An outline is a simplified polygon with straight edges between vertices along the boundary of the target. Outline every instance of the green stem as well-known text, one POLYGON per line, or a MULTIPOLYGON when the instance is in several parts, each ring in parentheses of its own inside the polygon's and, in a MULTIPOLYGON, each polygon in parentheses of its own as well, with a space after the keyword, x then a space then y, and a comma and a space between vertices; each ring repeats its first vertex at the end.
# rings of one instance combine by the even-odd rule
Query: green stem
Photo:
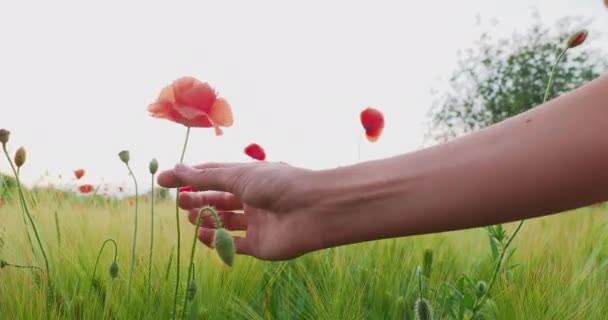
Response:
POLYGON ((58 212, 57 209, 54 213, 56 228, 57 238, 58 242, 58 246, 61 247, 61 238, 60 227, 58 215, 58 212))
POLYGON ((546 102, 549 96, 553 82, 553 81, 557 66, 562 59, 568 49, 569 48, 564 48, 561 52, 552 68, 552 69, 545 92, 543 100, 543 104, 546 102))
POLYGON ((89 205, 91 205, 93 203, 94 199, 98 192, 98 191, 101 187, 101 185, 98 185, 95 189, 93 193, 89 198, 89 205))
MULTIPOLYGON (((526 219, 522 219, 519 223, 514 232, 505 245, 498 260, 491 280, 486 291, 474 306, 473 311, 473 319, 484 304, 487 299, 487 297, 495 282, 502 266, 504 257, 507 252, 508 248, 513 240, 516 236, 522 227, 526 219)), ((542 104, 546 103, 549 97, 553 83, 553 81, 556 71, 558 65, 564 56, 568 49, 567 47, 561 51, 556 60, 553 66, 549 77, 542 104)))
POLYGON ((174 247, 173 249, 172 247, 171 252, 167 266, 165 274, 165 281, 168 281, 171 268, 174 254, 174 247))
POLYGON ((31 225, 38 244, 42 253, 44 259, 47 276, 47 281, 48 285, 47 290, 47 318, 50 318, 50 300, 53 286, 52 285, 49 263, 47 255, 42 243, 41 239, 34 221, 28 208, 26 203, 19 176, 11 159, 6 148, 6 144, 3 144, 3 150, 5 154, 16 179, 18 189, 18 193, 23 205, 23 208, 26 214, 31 225))
POLYGON ((359 138, 358 149, 358 161, 362 160, 361 159, 361 149, 363 138, 363 134, 364 136, 365 134, 365 129, 362 136, 361 134, 359 138))
POLYGON ((154 191, 154 184, 155 186, 154 179, 155 175, 151 173, 151 180, 152 178, 151 185, 151 234, 149 258, 148 283, 148 299, 150 298, 152 281, 151 282, 152 272, 153 257, 154 235, 154 200, 155 196, 154 191))
POLYGON ((101 319, 106 319, 107 310, 110 303, 111 298, 112 294, 112 286, 113 282, 110 282, 108 285, 106 293, 106 297, 105 301, 104 306, 102 317, 101 319))
MULTIPOLYGON (((32 239, 30 233, 28 226, 26 215, 25 206, 25 199, 19 197, 19 200, 22 211, 22 215, 23 221, 25 228, 25 233, 26 233, 29 245, 32 252, 33 257, 37 260, 37 256, 32 239)), ((19 174, 19 170, 17 170, 17 174, 19 174)))
POLYGON ((509 247, 513 240, 517 235, 521 228, 525 220, 521 220, 514 232, 505 245, 501 251, 501 255, 500 255, 498 260, 491 280, 485 292, 478 301, 480 302, 476 304, 473 309, 473 318, 483 305, 487 299, 488 294, 496 282, 497 276, 500 271, 505 256, 507 252, 509 247))
POLYGON ((224 227, 223 226, 219 217, 215 209, 214 209, 210 207, 207 207, 203 209, 205 209, 211 211, 213 217, 214 217, 216 229, 220 229, 224 227))
POLYGON ((423 298, 422 289, 422 282, 421 269, 422 268, 418 267, 417 272, 418 276, 419 288, 419 299, 421 299, 423 298))
MULTIPOLYGON (((176 218, 177 238, 177 244, 176 267, 176 283, 174 295, 173 310, 173 319, 176 319, 177 315, 177 305, 179 289, 180 269, 181 245, 181 230, 180 226, 179 205, 179 187, 176 191, 175 214, 176 218)), ((186 135, 180 159, 180 163, 183 163, 188 142, 190 133, 190 127, 187 127, 186 135)))
POLYGON ((88 298, 89 300, 92 292, 95 276, 97 270, 101 255, 107 243, 111 242, 114 246, 114 257, 113 261, 116 262, 117 258, 117 254, 118 248, 117 243, 112 239, 108 239, 103 242, 103 243, 99 251, 93 271, 91 279, 91 284, 90 289, 88 294, 88 298))
MULTIPOLYGON (((22 212, 22 216, 25 229, 25 233, 26 233, 32 254, 35 260, 37 256, 33 243, 28 226, 25 209, 25 199, 20 197, 19 196, 19 201, 21 208, 22 212)), ((20 175, 20 168, 17 168, 16 175, 20 175)))
POLYGON ((130 308, 131 289, 132 285, 132 280, 134 269, 136 257, 136 243, 137 239, 138 219, 138 187, 137 181, 134 174, 131 169, 128 163, 125 163, 127 167, 129 172, 133 179, 135 188, 135 209, 134 226, 134 230, 132 248, 132 253, 130 271, 128 281, 127 305, 130 308))
POLYGON ((42 271, 42 269, 40 267, 36 266, 30 266, 18 265, 14 264, 6 263, 6 267, 20 268, 23 269, 36 269, 40 271, 42 271))
POLYGON ((201 209, 197 217, 197 221, 192 244, 191 248, 189 268, 187 278, 186 293, 184 299, 183 310, 182 314, 184 320, 186 317, 186 313, 188 301, 188 295, 189 283, 191 280, 193 275, 193 271, 194 257, 198 235, 198 231, 199 231, 204 211, 208 210, 214 212, 212 208, 207 207, 201 209))

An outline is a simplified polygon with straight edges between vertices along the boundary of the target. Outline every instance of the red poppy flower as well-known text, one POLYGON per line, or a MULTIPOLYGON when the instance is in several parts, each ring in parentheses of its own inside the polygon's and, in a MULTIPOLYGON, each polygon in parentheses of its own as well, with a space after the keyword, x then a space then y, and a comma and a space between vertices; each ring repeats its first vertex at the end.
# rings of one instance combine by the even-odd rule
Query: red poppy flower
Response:
POLYGON ((266 159, 266 155, 264 150, 260 145, 253 143, 247 146, 244 150, 245 154, 246 154, 252 158, 260 161, 264 161, 266 159))
POLYGON ((129 205, 132 206, 133 206, 135 202, 134 199, 129 199, 129 205))
POLYGON ((568 38, 567 42, 567 46, 568 48, 572 48, 576 47, 580 45, 584 42, 588 35, 588 31, 586 30, 582 30, 573 34, 568 38))
POLYGON ((142 198, 143 201, 147 203, 149 201, 149 197, 147 195, 143 195, 142 198))
POLYGON ((79 186, 79 191, 84 194, 89 193, 93 191, 93 186, 89 184, 87 184, 79 186))
POLYGON ((74 176, 75 174, 76 179, 81 179, 85 174, 85 170, 83 169, 78 169, 74 171, 74 176))
POLYGON ((230 127, 233 123, 233 118, 231 108, 226 99, 219 97, 213 88, 208 84, 191 77, 183 77, 176 80, 170 85, 162 89, 157 101, 149 105, 148 110, 153 117, 165 119, 182 124, 188 127, 214 127, 217 135, 222 135, 222 131, 219 127, 230 127))
POLYGON ((195 192, 197 191, 193 188, 189 186, 183 186, 185 187, 180 187, 178 190, 179 193, 186 192, 195 192))
POLYGON ((4 204, 4 200, 0 198, 0 206, 1 208, 4 204))
POLYGON ((378 110, 373 108, 368 107, 361 112, 360 116, 360 120, 363 127, 365 131, 367 139, 371 142, 374 142, 378 140, 384 128, 384 117, 382 113, 378 110))

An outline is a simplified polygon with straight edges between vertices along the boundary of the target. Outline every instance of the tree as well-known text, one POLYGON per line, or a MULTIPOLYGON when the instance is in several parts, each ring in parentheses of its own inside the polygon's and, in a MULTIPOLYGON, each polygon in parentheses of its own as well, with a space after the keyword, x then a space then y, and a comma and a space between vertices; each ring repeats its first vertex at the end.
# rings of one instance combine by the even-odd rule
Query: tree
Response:
MULTIPOLYGON (((428 136, 435 141, 442 141, 489 126, 541 104, 549 75, 553 65, 566 40, 576 30, 570 26, 577 20, 572 18, 566 18, 558 22, 554 33, 537 21, 524 34, 515 32, 511 38, 502 38, 494 42, 489 33, 485 31, 476 43, 475 48, 467 50, 464 55, 459 55, 458 65, 450 79, 447 91, 435 94, 435 101, 431 111, 432 119, 428 136)), ((562 94, 598 77, 608 64, 599 50, 591 48, 586 43, 569 51, 557 68, 550 98, 562 94)))

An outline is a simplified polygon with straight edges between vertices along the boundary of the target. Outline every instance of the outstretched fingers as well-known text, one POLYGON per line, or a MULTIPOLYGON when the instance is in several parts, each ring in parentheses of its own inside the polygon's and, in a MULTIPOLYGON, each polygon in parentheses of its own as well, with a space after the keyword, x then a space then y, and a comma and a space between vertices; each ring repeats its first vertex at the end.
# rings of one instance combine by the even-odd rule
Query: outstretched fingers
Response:
POLYGON ((166 188, 174 188, 182 186, 190 186, 199 191, 205 191, 209 190, 230 192, 235 193, 233 189, 237 180, 248 169, 259 164, 229 163, 206 163, 201 165, 189 166, 182 164, 177 164, 174 169, 165 171, 159 174, 158 179, 158 184, 166 188))
POLYGON ((208 191, 206 192, 183 192, 179 194, 179 204, 182 209, 187 210, 209 206, 213 207, 217 210, 227 211, 238 210, 243 210, 243 204, 237 197, 232 194, 225 192, 208 191))

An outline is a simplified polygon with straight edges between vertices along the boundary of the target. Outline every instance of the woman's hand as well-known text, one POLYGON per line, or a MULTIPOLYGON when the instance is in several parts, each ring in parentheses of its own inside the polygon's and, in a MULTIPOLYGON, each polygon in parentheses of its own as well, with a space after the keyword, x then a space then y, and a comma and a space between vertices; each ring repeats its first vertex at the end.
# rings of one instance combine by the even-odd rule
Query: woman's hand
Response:
MULTIPOLYGON (((229 230, 246 231, 245 237, 234 236, 237 253, 248 255, 267 260, 278 260, 294 258, 308 252, 322 248, 322 241, 318 226, 320 211, 315 209, 314 201, 317 196, 314 192, 314 172, 283 164, 261 163, 241 164, 209 163, 195 166, 178 165, 173 169, 159 174, 158 183, 164 187, 190 186, 200 192, 183 192, 179 194, 179 204, 181 208, 189 211, 189 219, 194 225, 201 207, 212 206, 217 210, 224 227, 229 230)), ((215 230, 214 219, 205 213, 199 233, 199 240, 211 248, 215 230)))

